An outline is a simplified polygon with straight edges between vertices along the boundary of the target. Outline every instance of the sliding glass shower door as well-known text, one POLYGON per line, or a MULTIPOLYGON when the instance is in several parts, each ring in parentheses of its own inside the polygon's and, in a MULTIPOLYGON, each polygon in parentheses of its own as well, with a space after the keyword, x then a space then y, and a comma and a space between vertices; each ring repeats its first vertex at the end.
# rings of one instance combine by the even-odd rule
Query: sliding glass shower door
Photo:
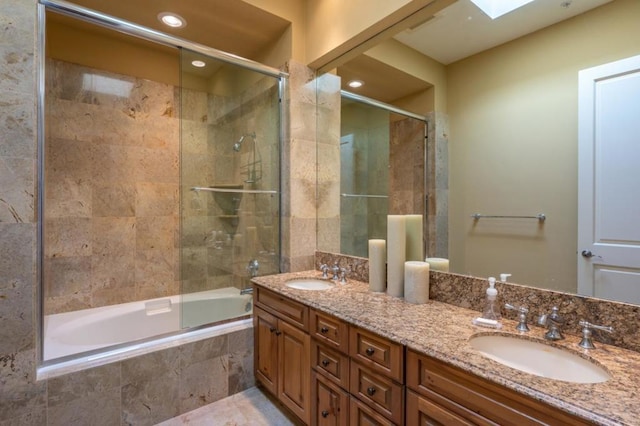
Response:
POLYGON ((181 255, 180 276, 183 298, 183 328, 251 315, 250 280, 252 276, 272 274, 279 271, 280 247, 280 101, 281 79, 198 54, 184 49, 182 55, 180 154, 181 171, 180 244, 181 255), (207 301, 224 297, 223 309, 211 309, 207 301))

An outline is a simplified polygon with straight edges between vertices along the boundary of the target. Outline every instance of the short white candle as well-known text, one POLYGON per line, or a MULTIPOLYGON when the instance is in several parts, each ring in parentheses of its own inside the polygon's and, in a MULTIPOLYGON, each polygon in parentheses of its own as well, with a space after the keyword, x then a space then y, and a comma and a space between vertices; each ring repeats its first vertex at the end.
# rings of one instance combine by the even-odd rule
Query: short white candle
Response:
POLYGON ((429 297, 429 272, 430 266, 428 263, 420 261, 405 261, 404 284, 404 297, 407 302, 417 304, 427 303, 429 297))
POLYGON ((445 258, 427 258, 426 257, 425 262, 429 263, 431 270, 443 272, 449 272, 449 260, 445 258))
POLYGON ((387 215, 387 222, 387 293, 392 296, 397 297, 403 297, 404 291, 404 264, 406 257, 406 220, 404 215, 387 215))
POLYGON ((369 267, 369 285, 370 291, 377 292, 384 292, 386 287, 386 241, 381 239, 372 239, 368 241, 369 267))
POLYGON ((414 214, 410 215, 405 215, 406 221, 406 261, 422 261, 424 256, 423 245, 423 216, 419 214, 414 214))

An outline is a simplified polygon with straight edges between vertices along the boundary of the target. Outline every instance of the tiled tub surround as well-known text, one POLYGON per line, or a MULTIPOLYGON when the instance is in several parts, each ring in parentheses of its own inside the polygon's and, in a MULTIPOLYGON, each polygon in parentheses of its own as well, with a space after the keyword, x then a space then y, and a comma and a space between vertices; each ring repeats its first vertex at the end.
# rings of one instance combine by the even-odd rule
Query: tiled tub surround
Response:
MULTIPOLYGON (((517 319, 517 313, 507 312, 503 306, 505 302, 517 306, 524 306, 529 309, 528 320, 530 325, 534 325, 539 316, 550 312, 552 307, 557 306, 566 323, 562 326, 563 334, 581 335, 580 320, 585 320, 594 324, 612 326, 615 332, 610 334, 594 330, 594 340, 634 351, 640 352, 640 306, 610 301, 511 283, 496 282, 496 286, 501 303, 502 317, 517 319)), ((488 283, 486 279, 456 274, 430 271, 430 299, 441 302, 481 312, 484 307, 488 283)), ((321 264, 333 265, 336 261, 342 267, 349 269, 348 278, 368 283, 368 259, 323 252, 317 252, 315 269, 319 270, 321 264)))
MULTIPOLYGON (((588 356, 606 368, 613 377, 606 382, 595 384, 579 384, 557 381, 527 374, 492 361, 482 356, 468 344, 468 339, 476 333, 498 333, 520 336, 515 330, 516 322, 505 318, 504 327, 499 332, 471 325, 471 320, 479 315, 476 311, 432 300, 425 304, 419 305, 410 304, 386 294, 368 292, 368 283, 352 280, 345 286, 339 285, 325 291, 308 291, 292 289, 284 285, 287 279, 321 276, 317 270, 255 278, 254 283, 400 343, 412 349, 460 368, 467 372, 501 385, 594 423, 602 425, 635 425, 640 417, 640 407, 637 403, 637 396, 640 391, 640 353, 600 343, 595 350, 584 350, 577 346, 578 336, 566 335, 566 339, 553 344, 578 354, 588 356)), ((545 330, 539 327, 532 327, 532 331, 520 337, 527 339, 542 339, 545 330)))

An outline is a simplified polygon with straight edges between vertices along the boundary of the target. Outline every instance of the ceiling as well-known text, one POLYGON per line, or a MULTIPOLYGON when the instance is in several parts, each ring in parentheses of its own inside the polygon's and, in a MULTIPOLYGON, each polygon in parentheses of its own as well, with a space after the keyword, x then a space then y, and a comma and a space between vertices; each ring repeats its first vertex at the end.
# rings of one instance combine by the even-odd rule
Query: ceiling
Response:
MULTIPOLYGON (((493 21, 469 0, 459 0, 436 14, 434 18, 420 25, 397 34, 394 39, 445 65, 452 63, 570 18, 607 3, 613 0, 536 0, 493 21)), ((343 79, 343 89, 385 102, 390 103, 407 95, 408 88, 403 87, 404 79, 416 79, 388 65, 371 59, 365 61, 366 54, 358 57, 340 67, 337 72, 343 79), (356 78, 365 81, 365 85, 358 89, 351 89, 345 86, 347 80, 356 78), (359 65, 364 62, 368 63, 367 68, 359 65)))
POLYGON ((254 60, 259 57, 261 52, 269 48, 275 41, 279 39, 289 26, 290 22, 243 1, 217 0, 128 0, 124 1, 108 0, 72 0, 72 3, 181 38, 246 58, 254 60), (173 12, 183 17, 187 22, 186 27, 175 29, 161 24, 157 18, 160 12, 173 12))

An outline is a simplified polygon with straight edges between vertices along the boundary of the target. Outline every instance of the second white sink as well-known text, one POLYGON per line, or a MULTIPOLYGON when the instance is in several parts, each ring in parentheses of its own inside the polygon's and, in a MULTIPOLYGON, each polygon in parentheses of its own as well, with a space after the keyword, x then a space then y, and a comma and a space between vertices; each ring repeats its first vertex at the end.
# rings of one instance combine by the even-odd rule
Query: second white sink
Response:
POLYGON ((604 368, 571 352, 554 347, 543 342, 539 342, 502 335, 481 335, 471 337, 469 341, 471 346, 484 356, 507 366, 535 375, 562 381, 578 383, 598 383, 607 381, 611 376, 604 368))
POLYGON ((300 278, 290 280, 285 283, 286 286, 291 288, 303 290, 325 290, 333 287, 334 285, 331 281, 314 278, 300 278))

